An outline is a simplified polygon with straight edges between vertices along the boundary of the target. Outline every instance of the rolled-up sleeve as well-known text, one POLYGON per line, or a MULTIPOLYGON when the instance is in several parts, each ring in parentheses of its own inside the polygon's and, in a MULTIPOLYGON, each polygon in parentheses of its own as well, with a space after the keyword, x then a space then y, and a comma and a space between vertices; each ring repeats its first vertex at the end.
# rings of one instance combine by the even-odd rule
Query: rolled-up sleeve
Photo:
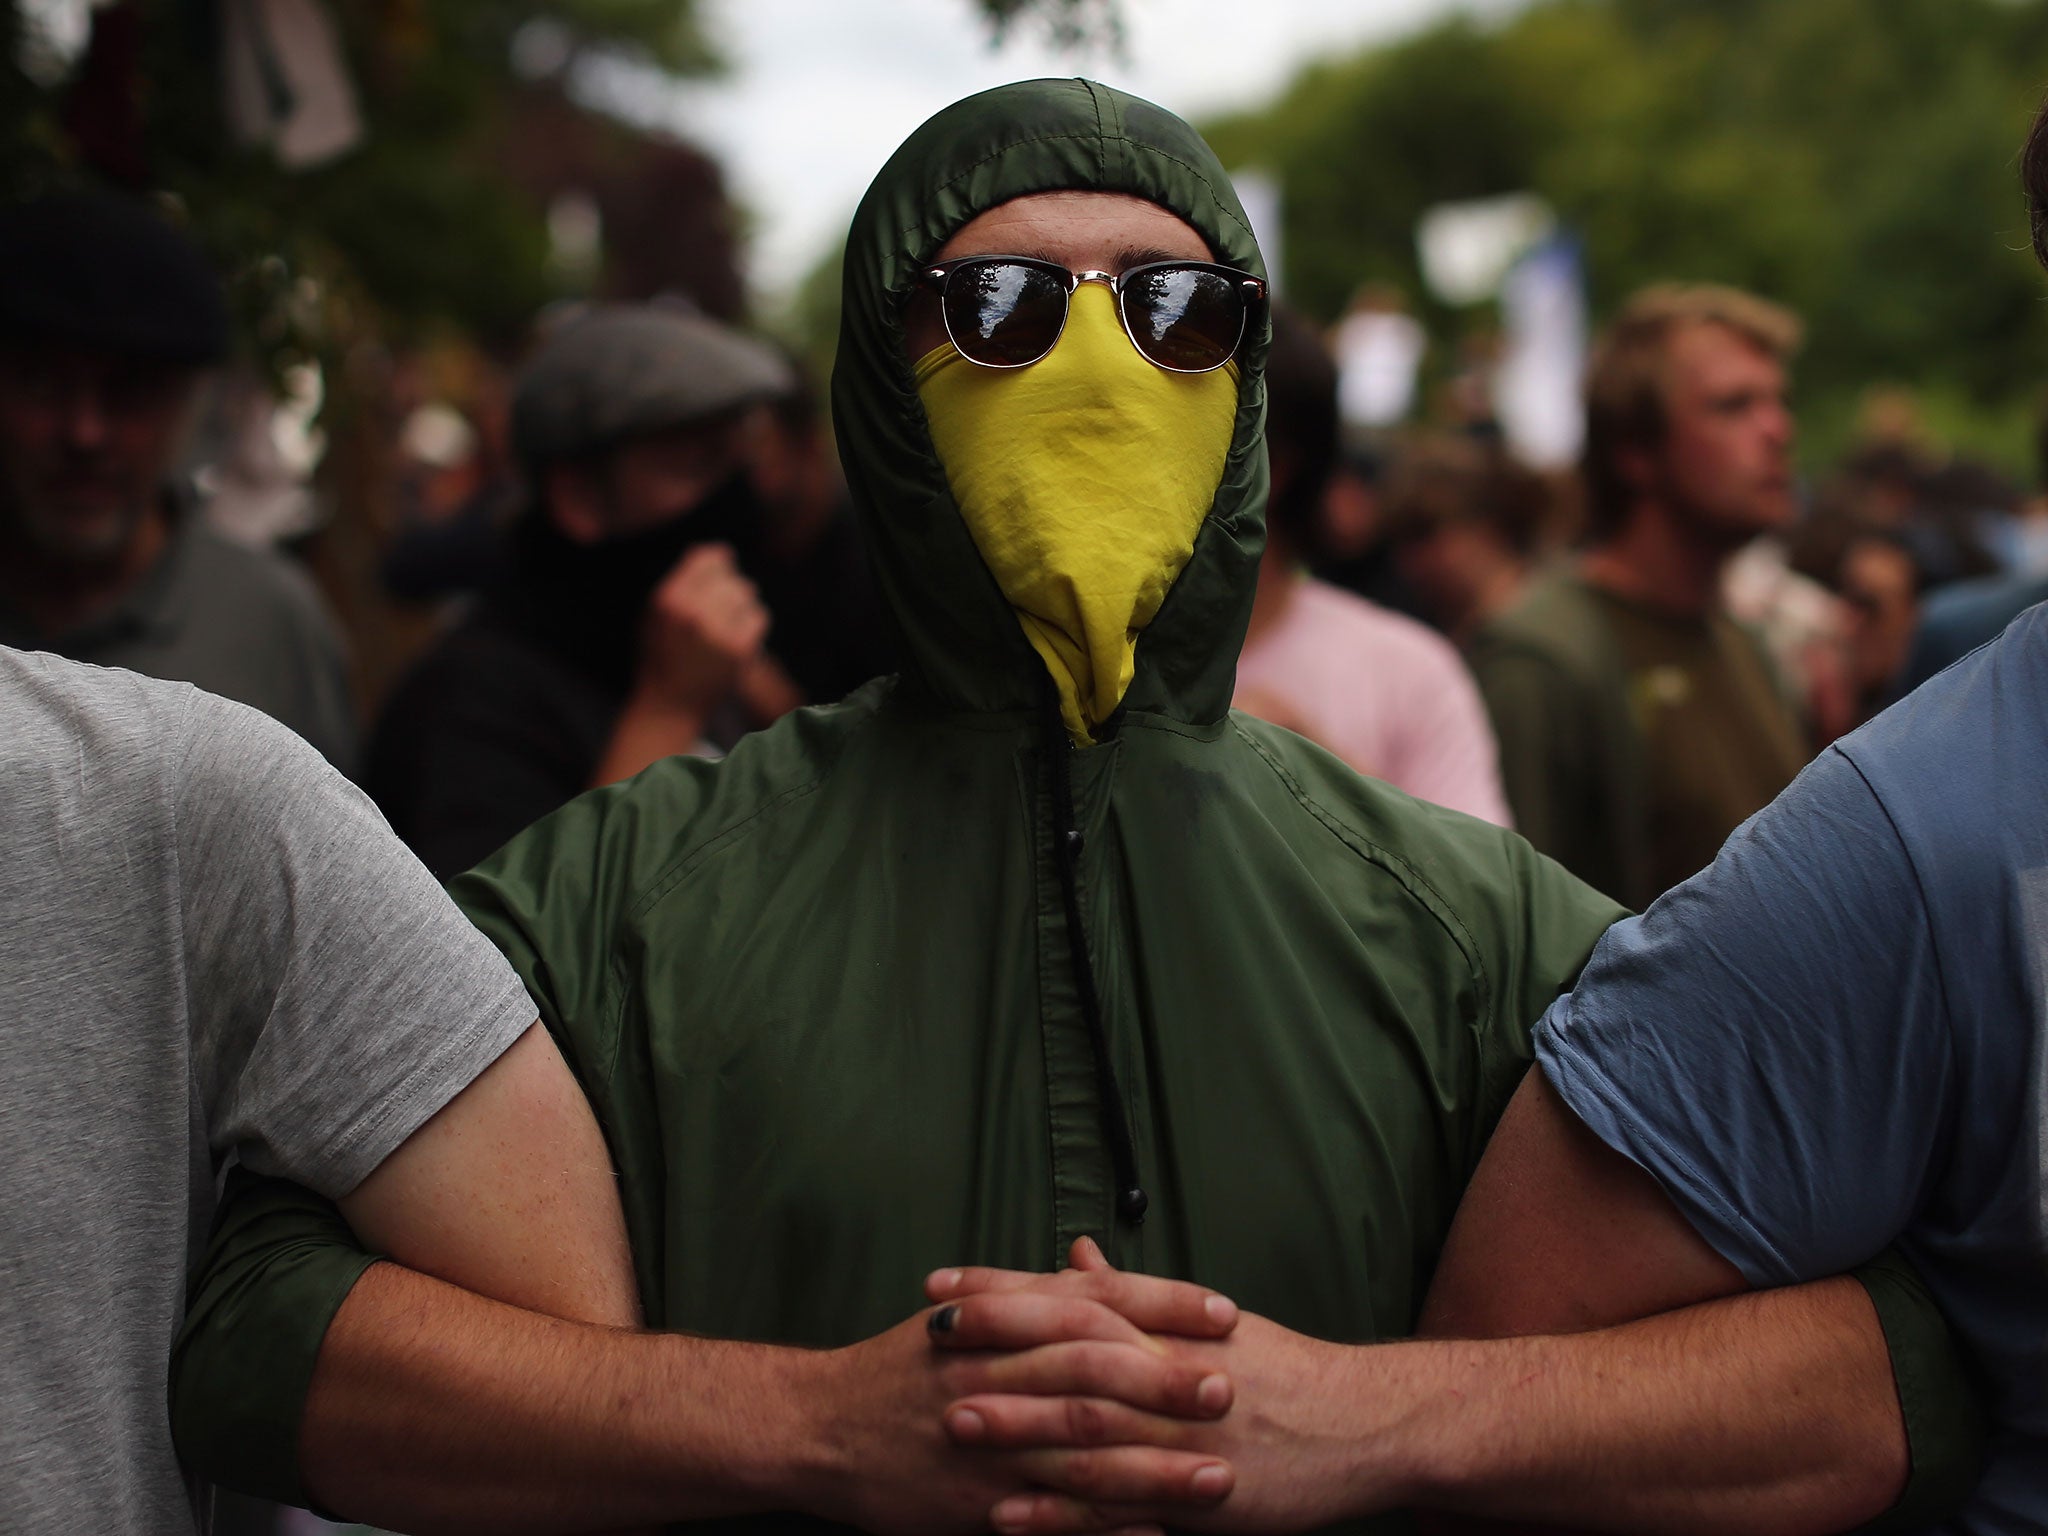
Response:
POLYGON ((1537 1062, 1554 1089, 1600 1138, 1651 1173, 1704 1239, 1759 1286, 1835 1274, 1872 1257, 1904 1230, 1928 1186, 1954 1066, 1940 972, 1916 872, 1885 809, 1850 759, 1831 748, 1775 802, 1739 829, 1708 869, 1605 935, 1573 992, 1549 1009, 1537 1030, 1537 1062))

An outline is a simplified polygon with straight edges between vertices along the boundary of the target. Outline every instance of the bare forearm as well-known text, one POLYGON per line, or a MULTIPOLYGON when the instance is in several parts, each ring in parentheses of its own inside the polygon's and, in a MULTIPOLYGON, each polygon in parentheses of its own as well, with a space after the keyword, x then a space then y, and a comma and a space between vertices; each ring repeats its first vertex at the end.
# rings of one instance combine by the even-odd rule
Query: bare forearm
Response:
POLYGON ((792 1507, 815 1472, 805 1414, 807 1370, 820 1358, 811 1352, 568 1323, 487 1300, 385 1262, 364 1273, 328 1330, 301 1425, 300 1452, 305 1484, 322 1504, 354 1519, 420 1533, 581 1532, 792 1507))
POLYGON ((1404 1482, 1401 1501, 1472 1516, 1527 1520, 1598 1530, 1791 1533, 1841 1530, 1873 1518, 1895 1502, 1909 1470, 1905 1435, 1881 1328, 1860 1285, 1841 1280, 1730 1298, 1621 1326, 1582 1334, 1480 1341, 1431 1341, 1360 1352, 1357 1394, 1400 1405, 1383 1443, 1404 1482))
POLYGON ((590 783, 593 788, 630 778, 660 759, 694 751, 704 736, 705 717, 700 713, 635 691, 621 711, 590 783))

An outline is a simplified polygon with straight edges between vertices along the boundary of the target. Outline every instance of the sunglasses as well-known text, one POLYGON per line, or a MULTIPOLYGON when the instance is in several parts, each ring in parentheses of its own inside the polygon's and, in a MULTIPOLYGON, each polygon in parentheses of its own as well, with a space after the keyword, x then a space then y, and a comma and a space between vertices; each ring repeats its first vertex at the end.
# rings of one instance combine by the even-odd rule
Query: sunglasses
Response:
POLYGON ((1119 321, 1138 352, 1154 365, 1169 372, 1200 373, 1219 368, 1233 356, 1243 337, 1251 311, 1266 298, 1266 282, 1241 271, 1213 263, 1172 261, 1143 264, 1118 274, 1095 271, 1073 272, 1055 263, 1029 257, 992 255, 962 258, 929 266, 920 273, 920 282, 938 293, 947 336, 960 355, 985 368, 1019 368, 1038 362, 1052 351, 1063 333, 1073 292, 1084 282, 1105 282, 1115 297, 1119 321))

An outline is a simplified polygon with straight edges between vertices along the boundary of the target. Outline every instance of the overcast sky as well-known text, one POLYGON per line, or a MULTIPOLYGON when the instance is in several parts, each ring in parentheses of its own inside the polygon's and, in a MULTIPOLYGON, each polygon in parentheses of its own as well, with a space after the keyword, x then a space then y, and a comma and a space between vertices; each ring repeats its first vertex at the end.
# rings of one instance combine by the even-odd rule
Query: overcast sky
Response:
POLYGON ((1162 103, 1189 118, 1266 101, 1306 62, 1405 32, 1454 10, 1499 13, 1517 0, 1124 0, 1128 64, 1103 55, 1063 55, 1044 46, 1037 27, 1024 25, 999 49, 993 49, 973 0, 700 0, 706 20, 734 66, 726 80, 687 88, 673 124, 725 162, 733 192, 754 218, 750 276, 757 295, 771 302, 788 291, 843 232, 854 205, 886 157, 918 123, 954 99, 997 84, 1046 75, 1086 74, 1162 103))

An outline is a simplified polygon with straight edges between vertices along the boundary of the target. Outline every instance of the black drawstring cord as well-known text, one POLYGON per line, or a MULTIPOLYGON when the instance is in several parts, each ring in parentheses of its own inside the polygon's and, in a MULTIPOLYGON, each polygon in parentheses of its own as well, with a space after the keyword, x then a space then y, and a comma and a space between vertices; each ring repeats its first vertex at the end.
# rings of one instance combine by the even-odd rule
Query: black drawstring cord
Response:
POLYGON ((1050 696, 1046 745, 1056 826, 1054 839, 1075 983, 1097 1070, 1098 1089, 1117 1183, 1116 1209, 1119 1217, 1134 1224, 1142 1223, 1149 1201, 1140 1181, 1135 1148, 1112 1061, 1079 901, 1079 863, 1084 840, 1074 812, 1070 756, 1072 749, 1060 711, 1056 690, 1050 696))

